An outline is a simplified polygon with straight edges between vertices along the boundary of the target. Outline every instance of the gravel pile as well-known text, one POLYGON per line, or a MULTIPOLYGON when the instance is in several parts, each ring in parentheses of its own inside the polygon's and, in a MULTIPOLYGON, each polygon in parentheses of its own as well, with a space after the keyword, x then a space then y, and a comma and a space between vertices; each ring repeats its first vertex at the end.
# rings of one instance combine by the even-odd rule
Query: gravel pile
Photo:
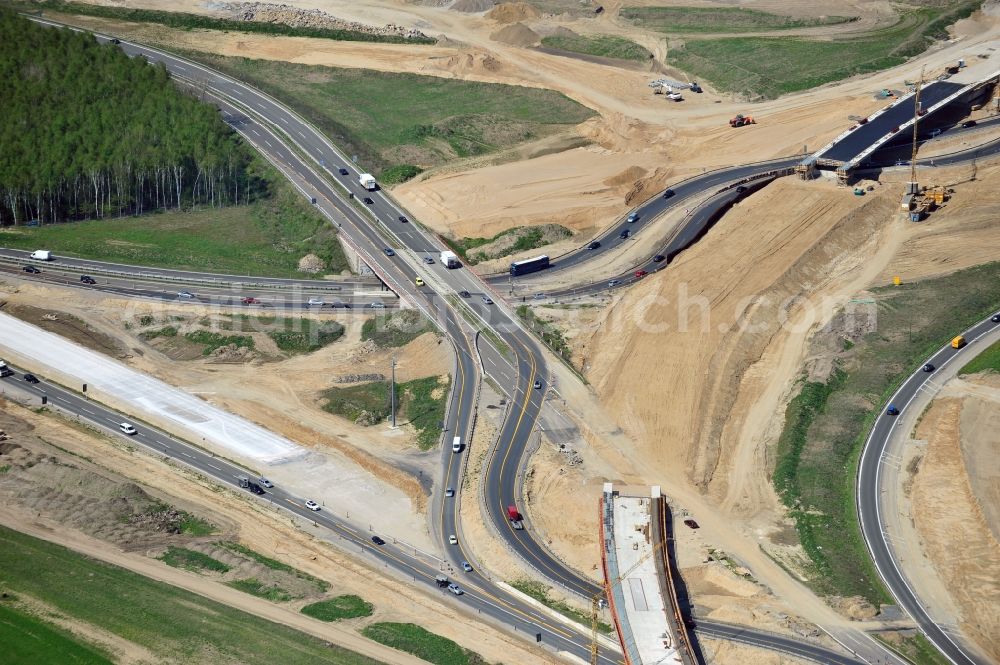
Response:
POLYGON ((282 24, 299 28, 318 28, 348 30, 369 34, 389 36, 401 36, 409 39, 428 38, 425 34, 415 29, 392 24, 381 26, 373 26, 351 21, 345 21, 318 9, 304 9, 282 4, 255 2, 221 3, 221 10, 228 13, 230 19, 250 22, 282 24))

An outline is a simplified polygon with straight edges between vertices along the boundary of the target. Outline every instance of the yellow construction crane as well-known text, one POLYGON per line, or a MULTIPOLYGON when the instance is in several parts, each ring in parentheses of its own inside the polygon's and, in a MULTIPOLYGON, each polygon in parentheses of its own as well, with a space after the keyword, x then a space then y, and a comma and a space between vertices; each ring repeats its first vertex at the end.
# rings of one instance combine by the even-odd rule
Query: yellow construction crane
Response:
POLYGON ((591 597, 591 632, 590 665, 598 665, 599 655, 598 632, 600 604, 601 597, 606 594, 610 597, 613 588, 619 585, 635 570, 659 550, 666 547, 668 541, 664 540, 653 547, 627 570, 607 585, 603 591, 591 597))

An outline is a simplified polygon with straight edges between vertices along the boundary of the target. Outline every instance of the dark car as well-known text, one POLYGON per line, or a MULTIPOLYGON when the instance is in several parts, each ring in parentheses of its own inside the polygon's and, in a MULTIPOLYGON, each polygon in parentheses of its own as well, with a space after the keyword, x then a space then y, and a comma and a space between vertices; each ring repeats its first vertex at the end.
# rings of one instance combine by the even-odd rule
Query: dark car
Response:
POLYGON ((664 261, 666 257, 664 255, 658 254, 653 257, 653 262, 658 263, 664 261))
POLYGON ((894 404, 890 404, 886 411, 887 415, 894 416, 899 415, 900 411, 894 404))
POLYGON ((373 199, 370 197, 364 197, 363 200, 365 204, 369 205, 373 205, 374 203, 373 199))
POLYGON ((39 383, 39 379, 32 374, 24 374, 23 379, 26 382, 33 384, 39 383))
POLYGON ((620 233, 619 238, 622 239, 627 239, 630 235, 630 231, 629 229, 625 229, 620 233))
POLYGON ((29 265, 23 267, 23 271, 30 274, 40 274, 41 272, 39 269, 34 266, 29 265))
POLYGON ((747 191, 747 187, 742 185, 736 187, 736 192, 739 193, 743 193, 747 191))
POLYGON ((372 536, 371 541, 376 545, 381 546, 385 544, 385 541, 380 537, 376 535, 377 536, 372 536))
POLYGON ((597 241, 592 241, 594 242, 589 243, 587 247, 588 250, 593 250, 598 249, 601 245, 601 243, 597 241))
POLYGON ((663 195, 663 198, 666 199, 673 197, 675 194, 674 190, 670 189, 666 189, 663 195))
POLYGON ((542 385, 541 381, 540 380, 536 380, 533 385, 534 389, 541 389, 542 385))
POLYGON ((692 529, 697 529, 701 527, 698 524, 694 519, 689 518, 682 521, 687 526, 692 529))
POLYGON ((89 276, 85 275, 81 275, 79 282, 91 285, 96 285, 96 280, 89 276))
POLYGON ((398 217, 399 222, 404 223, 408 223, 409 219, 408 221, 407 217, 401 215, 401 216, 398 217))
POLYGON ((470 297, 470 293, 466 290, 461 290, 459 293, 460 296, 464 298, 468 298, 470 297))
POLYGON ((340 175, 348 175, 349 173, 347 169, 345 168, 340 168, 339 171, 340 175))
POLYGON ((119 45, 121 42, 119 39, 115 38, 114 38, 110 40, 110 43, 115 45, 119 45))
POLYGON ((390 248, 384 248, 384 252, 386 256, 391 257, 395 255, 395 251, 390 248))
POLYGON ((262 495, 266 493, 261 486, 255 483, 250 482, 248 486, 248 490, 252 493, 256 495, 262 495))
POLYGON ((992 315, 991 320, 993 322, 1000 322, 1000 313, 999 313, 992 315))
POLYGON ((961 126, 965 128, 973 127, 977 125, 977 121, 973 120, 968 120, 964 122, 963 122, 961 126))
POLYGON ((923 365, 922 370, 924 372, 930 373, 931 372, 935 371, 935 366, 932 364, 928 363, 923 365))

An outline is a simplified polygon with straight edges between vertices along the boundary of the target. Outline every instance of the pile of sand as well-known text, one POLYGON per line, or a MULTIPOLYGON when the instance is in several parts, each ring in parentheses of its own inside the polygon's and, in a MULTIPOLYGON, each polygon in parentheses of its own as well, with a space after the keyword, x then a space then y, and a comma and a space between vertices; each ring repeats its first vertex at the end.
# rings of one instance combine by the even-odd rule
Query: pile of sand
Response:
POLYGON ((492 40, 514 46, 527 47, 537 46, 540 42, 540 38, 538 34, 533 31, 522 23, 514 23, 492 33, 490 37, 492 40))
MULTIPOLYGON (((540 18, 541 14, 536 8, 524 2, 509 2, 500 4, 486 14, 486 17, 500 23, 511 23, 540 18)), ((470 0, 457 0, 460 2, 470 0)))

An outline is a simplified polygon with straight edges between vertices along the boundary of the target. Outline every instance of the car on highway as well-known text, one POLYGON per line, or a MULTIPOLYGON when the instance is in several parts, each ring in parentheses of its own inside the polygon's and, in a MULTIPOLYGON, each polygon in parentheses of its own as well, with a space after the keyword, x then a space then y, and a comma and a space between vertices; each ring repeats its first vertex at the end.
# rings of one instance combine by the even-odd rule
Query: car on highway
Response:
POLYGON ((384 254, 388 257, 392 257, 395 256, 395 251, 390 248, 384 248, 383 250, 384 254))
POLYGON ((601 245, 602 244, 598 241, 592 241, 592 242, 588 244, 587 249, 590 250, 594 250, 598 249, 601 245))
POLYGON ((109 42, 114 45, 118 45, 122 42, 120 40, 116 38, 112 38, 109 42))
POLYGON ((450 592, 456 595, 461 595, 465 592, 456 584, 451 582, 447 587, 450 592))
POLYGON ((458 541, 457 537, 453 534, 449 536, 449 543, 452 545, 457 545, 458 541))
POLYGON ((425 256, 424 258, 423 256, 423 262, 426 264, 430 265, 434 264, 434 260, 433 257, 429 256, 425 256))
POLYGON ((483 295, 482 298, 482 302, 487 305, 492 305, 493 303, 492 299, 485 295, 483 295))
POLYGON ((124 422, 119 424, 119 430, 123 433, 130 436, 138 434, 135 427, 129 423, 124 422))
POLYGON ((461 564, 462 567, 465 572, 473 572, 473 567, 466 561, 462 561, 461 564))
POLYGON ((376 301, 368 304, 367 308, 378 309, 384 309, 385 305, 381 302, 376 301))
POLYGON ((542 293, 537 293, 533 295, 533 299, 536 300, 542 300, 546 298, 546 294, 542 293))
POLYGON ((637 213, 631 213, 627 218, 627 223, 632 223, 636 222, 639 218, 639 214, 637 213))
POLYGON ((663 195, 663 198, 666 199, 673 197, 675 194, 674 190, 670 189, 666 189, 663 195))
POLYGON ((620 284, 620 280, 614 279, 613 279, 608 282, 608 288, 612 288, 620 284))
POLYGON ((248 491, 256 495, 264 495, 265 491, 260 485, 256 483, 250 482, 247 487, 248 491))
POLYGON ((81 275, 79 281, 86 284, 91 285, 96 285, 96 280, 88 275, 81 275))
POLYGON ((464 298, 470 298, 470 294, 467 290, 463 290, 459 292, 459 295, 464 298))
POLYGON ((658 263, 664 261, 666 257, 662 254, 658 254, 653 257, 653 262, 658 263))
POLYGON ((335 301, 331 306, 333 308, 343 308, 347 309, 351 307, 350 303, 347 303, 339 301, 335 301))
POLYGON ((374 200, 370 197, 363 197, 363 202, 368 205, 372 205, 374 204, 374 200))
POLYGON ((317 512, 321 510, 320 506, 316 502, 312 500, 308 500, 305 502, 305 506, 312 511, 317 512))
POLYGON ((273 482, 268 479, 264 477, 260 477, 258 483, 266 488, 273 488, 274 486, 273 482))
POLYGON ((23 380, 28 383, 35 384, 39 383, 39 379, 32 374, 28 373, 23 375, 23 380))
POLYGON ((630 231, 629 229, 625 229, 620 233, 619 238, 620 239, 627 239, 630 235, 630 231))
POLYGON ((420 277, 416 277, 415 280, 415 285, 419 287, 425 285, 425 284, 424 280, 420 277))
POLYGON ((345 175, 345 176, 349 174, 349 171, 345 168, 339 168, 339 174, 341 175, 345 175))
POLYGON ((371 540, 375 545, 380 546, 385 545, 385 541, 379 536, 375 535, 371 537, 371 540))
POLYGON ((399 222, 404 223, 408 223, 409 221, 407 217, 402 215, 398 217, 399 222))
POLYGON ((999 313, 992 315, 991 320, 993 322, 1000 322, 1000 313, 999 313))
POLYGON ((453 498, 455 495, 455 491, 452 487, 448 487, 445 492, 446 499, 447 498, 453 498))
POLYGON ((644 270, 637 270, 634 274, 636 279, 641 279, 645 276, 648 275, 648 272, 644 270))
POLYGON ((886 410, 887 415, 894 416, 899 415, 900 411, 894 404, 890 404, 886 410))
POLYGON ((742 185, 736 187, 736 192, 739 193, 743 193, 747 191, 747 187, 742 185))
POLYGON ((307 304, 308 306, 321 307, 325 305, 325 301, 320 298, 313 297, 308 299, 307 304))
POLYGON ((692 529, 697 529, 701 527, 699 525, 694 519, 688 518, 683 520, 683 523, 687 526, 692 529))
POLYGON ((177 293, 177 297, 183 299, 193 299, 195 296, 191 292, 187 291, 181 291, 177 293))
POLYGON ((38 268, 34 266, 29 265, 23 267, 22 270, 27 273, 32 274, 39 274, 42 272, 38 268))
POLYGON ((973 127, 977 125, 977 121, 973 120, 967 120, 960 125, 964 128, 966 128, 973 127))
POLYGON ((928 363, 923 365, 922 370, 924 372, 928 373, 932 372, 936 369, 934 365, 930 363, 928 363))
POLYGON ((542 385, 541 381, 539 380, 535 380, 533 384, 533 388, 536 389, 541 389, 542 385))
POLYGON ((242 305, 247 305, 260 304, 260 300, 254 297, 245 297, 241 298, 242 305))

